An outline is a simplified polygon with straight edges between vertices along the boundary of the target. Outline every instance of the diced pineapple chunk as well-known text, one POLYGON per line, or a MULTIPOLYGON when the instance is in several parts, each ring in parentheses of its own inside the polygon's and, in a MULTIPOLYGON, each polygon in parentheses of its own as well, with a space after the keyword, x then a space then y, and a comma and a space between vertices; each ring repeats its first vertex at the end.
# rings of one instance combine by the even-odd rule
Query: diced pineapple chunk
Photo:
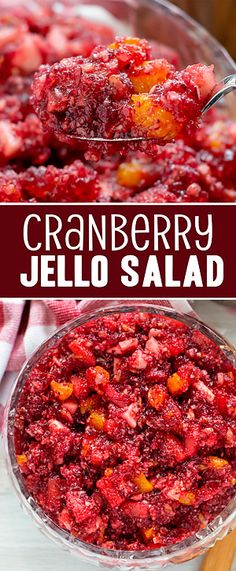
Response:
POLYGON ((168 111, 155 104, 154 97, 148 94, 141 94, 139 95, 132 95, 131 99, 133 106, 133 121, 136 127, 138 127, 142 133, 150 138, 156 138, 171 141, 179 133, 181 126, 177 124, 172 114, 168 111))
POLYGON ((73 384, 71 383, 59 383, 53 380, 50 384, 51 388, 59 400, 63 401, 67 399, 72 395, 73 391, 73 384))
POLYGON ((152 491, 153 490, 153 486, 151 482, 147 479, 144 473, 140 473, 139 475, 135 477, 133 481, 137 486, 140 492, 143 493, 147 493, 152 491))
POLYGON ((20 465, 20 466, 26 463, 27 461, 27 456, 24 454, 18 454, 20 455, 16 455, 16 457, 18 465, 20 465))
POLYGON ((103 430, 105 422, 105 417, 103 413, 95 410, 93 411, 92 411, 89 417, 89 424, 95 428, 97 430, 103 430))

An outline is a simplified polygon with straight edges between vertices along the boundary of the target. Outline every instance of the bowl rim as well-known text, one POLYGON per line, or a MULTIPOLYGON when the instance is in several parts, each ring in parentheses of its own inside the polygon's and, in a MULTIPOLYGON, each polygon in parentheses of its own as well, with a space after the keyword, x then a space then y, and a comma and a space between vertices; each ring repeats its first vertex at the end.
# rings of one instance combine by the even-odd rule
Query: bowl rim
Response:
POLYGON ((71 549, 76 548, 86 551, 86 553, 99 555, 103 560, 110 556, 113 560, 153 561, 153 559, 162 561, 181 556, 190 549, 192 550, 202 547, 211 540, 215 541, 220 532, 232 525, 231 530, 234 526, 236 513, 236 495, 225 507, 207 526, 187 538, 169 546, 150 550, 116 550, 101 547, 87 543, 59 527, 40 507, 25 488, 18 465, 16 461, 13 432, 14 428, 15 407, 22 387, 32 367, 36 365, 43 353, 57 344, 64 335, 85 322, 113 313, 143 311, 157 314, 178 320, 200 331, 213 341, 235 365, 236 361, 236 349, 221 335, 195 316, 177 311, 171 307, 165 307, 146 302, 126 302, 122 300, 116 305, 108 304, 107 306, 91 311, 84 309, 77 318, 71 320, 52 333, 34 352, 21 369, 14 383, 4 415, 4 435, 5 457, 13 486, 22 504, 40 527, 44 525, 44 532, 52 539, 62 542, 71 549))

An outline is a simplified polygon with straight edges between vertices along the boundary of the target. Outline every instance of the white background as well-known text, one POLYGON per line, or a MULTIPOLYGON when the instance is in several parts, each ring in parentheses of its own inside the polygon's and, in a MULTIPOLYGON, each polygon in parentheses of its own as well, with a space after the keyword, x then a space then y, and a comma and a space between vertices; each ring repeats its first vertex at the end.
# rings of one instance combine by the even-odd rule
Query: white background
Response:
MULTIPOLYGON (((81 571, 94 571, 95 567, 83 563, 78 559, 63 551, 42 535, 40 531, 33 524, 28 516, 24 514, 12 489, 6 472, 3 459, 2 448, 0 448, 0 570, 5 571, 73 571, 77 569, 81 571)), ((236 309, 229 308, 216 302, 202 301, 194 302, 194 308, 201 318, 227 337, 232 343, 236 345, 236 309)), ((172 567, 173 571, 199 571, 201 559, 200 558, 180 566, 172 567)), ((232 571, 236 571, 236 560, 235 563, 232 571)), ((222 569, 218 570, 214 571, 225 571, 222 569)))

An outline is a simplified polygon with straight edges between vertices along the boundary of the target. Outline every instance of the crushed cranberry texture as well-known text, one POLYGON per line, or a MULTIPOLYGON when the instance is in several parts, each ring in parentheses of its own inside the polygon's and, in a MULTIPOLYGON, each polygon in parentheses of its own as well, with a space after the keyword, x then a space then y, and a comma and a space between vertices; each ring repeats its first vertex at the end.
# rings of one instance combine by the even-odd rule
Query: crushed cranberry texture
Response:
POLYGON ((170 545, 190 536, 213 520, 229 502, 235 493, 236 475, 236 372, 231 363, 217 346, 196 329, 189 327, 178 321, 157 314, 135 313, 110 314, 81 325, 62 338, 56 346, 46 351, 31 371, 22 390, 16 409, 14 430, 16 457, 26 489, 42 509, 59 527, 86 542, 113 549, 144 550, 170 545))
POLYGON ((213 90, 216 82, 214 77, 213 68, 201 64, 190 66, 182 71, 178 71, 164 59, 151 60, 151 47, 146 40, 125 37, 118 39, 107 47, 103 46, 94 49, 89 58, 76 57, 64 59, 52 66, 42 66, 36 75, 33 84, 33 104, 46 129, 63 136, 64 141, 67 136, 84 137, 122 138, 139 137, 153 138, 160 143, 172 140, 182 131, 195 126, 199 119, 202 107, 213 90))
POLYGON ((0 202, 104 201, 167 202, 234 202, 236 197, 236 123, 221 112, 207 114, 196 127, 201 107, 214 85, 213 68, 200 64, 194 65, 182 70, 177 52, 154 41, 148 43, 145 39, 123 38, 114 39, 116 32, 109 27, 85 20, 70 6, 34 2, 32 9, 30 3, 0 1, 0 202), (120 144, 79 143, 67 135, 76 131, 78 135, 86 135, 91 128, 98 134, 109 136, 126 136, 130 133, 157 137, 142 143, 120 144))

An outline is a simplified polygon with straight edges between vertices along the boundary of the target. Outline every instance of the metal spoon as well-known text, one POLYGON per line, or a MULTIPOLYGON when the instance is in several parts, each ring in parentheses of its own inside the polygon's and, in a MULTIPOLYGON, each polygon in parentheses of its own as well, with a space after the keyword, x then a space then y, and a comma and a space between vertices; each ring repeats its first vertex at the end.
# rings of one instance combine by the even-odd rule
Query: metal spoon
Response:
MULTIPOLYGON (((224 97, 236 88, 236 73, 226 77, 217 85, 216 90, 214 94, 202 110, 201 114, 203 115, 224 97)), ((118 138, 112 138, 90 137, 83 137, 71 135, 67 135, 69 138, 84 142, 88 141, 102 143, 114 143, 141 142, 147 140, 155 140, 155 137, 148 138, 142 137, 118 138)))

